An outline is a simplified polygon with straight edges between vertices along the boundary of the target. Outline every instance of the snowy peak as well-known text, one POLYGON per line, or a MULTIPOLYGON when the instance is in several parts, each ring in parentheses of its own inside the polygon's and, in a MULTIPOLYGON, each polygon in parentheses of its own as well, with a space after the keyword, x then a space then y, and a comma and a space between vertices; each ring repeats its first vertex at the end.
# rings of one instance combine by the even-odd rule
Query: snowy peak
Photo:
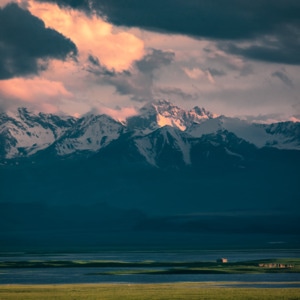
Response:
POLYGON ((300 123, 285 122, 267 125, 251 123, 237 118, 229 118, 221 115, 220 117, 209 119, 200 124, 193 124, 186 132, 193 137, 198 138, 204 135, 210 134, 225 130, 234 134, 238 137, 254 145, 259 148, 265 147, 269 147, 269 146, 281 149, 300 149, 300 123))
POLYGON ((300 123, 288 122, 282 122, 273 124, 266 125, 262 125, 265 131, 268 135, 267 145, 272 146, 283 149, 300 149, 300 123))
POLYGON ((147 134, 159 128, 166 126, 170 126, 178 129, 184 131, 194 123, 200 124, 205 120, 217 117, 203 108, 196 107, 189 111, 182 109, 177 106, 166 100, 159 100, 157 101, 148 103, 140 109, 140 114, 131 118, 127 119, 127 125, 129 129, 133 130, 138 131, 143 134, 147 134))
POLYGON ((118 138, 123 130, 123 125, 110 117, 106 115, 100 115, 88 114, 77 121, 77 123, 60 138, 55 145, 56 150, 58 155, 68 155, 78 151, 84 151, 95 152, 108 145, 112 141, 118 138))
POLYGON ((135 137, 135 145, 137 148, 139 153, 146 159, 149 164, 156 166, 166 166, 167 164, 176 165, 180 164, 184 165, 188 165, 191 163, 190 158, 190 148, 191 146, 184 133, 182 133, 179 129, 169 126, 165 126, 162 128, 160 128, 153 132, 145 136, 135 137))
POLYGON ((30 112, 25 108, 19 108, 16 113, 10 112, 1 115, 0 128, 0 136, 3 141, 1 145, 1 156, 9 158, 32 155, 39 151, 48 147, 58 139, 67 129, 72 127, 75 122, 75 119, 71 117, 61 117, 49 114, 41 114, 43 113, 35 114, 30 112))
POLYGON ((207 153, 216 153, 212 157, 218 153, 223 158, 227 156, 238 158, 244 158, 247 148, 250 152, 265 147, 290 150, 300 150, 300 123, 285 122, 273 124, 256 124, 235 118, 230 118, 223 116, 217 116, 197 106, 190 110, 185 110, 165 100, 160 100, 155 102, 150 102, 141 108, 139 114, 127 119, 125 123, 120 122, 104 114, 89 113, 78 119, 71 117, 40 113, 36 114, 29 111, 25 108, 21 108, 14 112, 0 113, 0 158, 7 159, 29 157, 38 152, 49 150, 46 154, 62 157, 66 156, 75 157, 89 156, 98 153, 113 151, 117 156, 130 157, 131 160, 140 159, 149 164, 157 167, 173 165, 193 165, 194 161, 200 160, 196 157, 206 157, 207 153))
POLYGON ((156 119, 158 127, 170 126, 173 127, 177 128, 182 131, 186 130, 186 125, 187 115, 186 111, 176 106, 165 100, 162 100, 155 102, 152 104, 155 109, 156 113, 156 119))
POLYGON ((193 109, 188 112, 188 114, 190 118, 193 122, 194 123, 202 123, 204 120, 211 119, 218 117, 219 116, 208 111, 204 108, 200 108, 197 106, 196 105, 193 109))

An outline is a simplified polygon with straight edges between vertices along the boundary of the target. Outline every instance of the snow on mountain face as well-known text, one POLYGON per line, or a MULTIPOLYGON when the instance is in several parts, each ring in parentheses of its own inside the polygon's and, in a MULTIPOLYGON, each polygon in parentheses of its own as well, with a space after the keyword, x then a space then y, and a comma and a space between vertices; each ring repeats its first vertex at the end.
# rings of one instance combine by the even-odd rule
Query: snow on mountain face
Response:
MULTIPOLYGON (((163 100, 149 103, 140 109, 140 114, 129 118, 124 124, 106 115, 88 114, 79 119, 68 117, 63 117, 47 114, 33 114, 24 109, 19 109, 17 113, 0 113, 0 157, 7 159, 30 156, 41 150, 51 149, 54 155, 62 156, 84 152, 95 153, 111 144, 122 145, 118 143, 111 143, 116 140, 120 141, 124 137, 123 142, 134 146, 135 151, 139 152, 133 154, 144 158, 146 162, 154 166, 173 164, 193 164, 192 151, 194 156, 204 151, 213 151, 211 147, 222 149, 220 153, 242 158, 241 146, 240 141, 245 141, 248 147, 253 145, 258 148, 267 147, 274 147, 280 149, 293 149, 300 150, 300 123, 286 122, 268 125, 250 123, 239 119, 213 115, 202 108, 196 107, 191 110, 186 111, 167 101, 163 100), (223 141, 222 136, 228 137, 232 135, 239 141, 233 148, 235 138, 223 141)), ((114 149, 116 153, 121 153, 124 149, 120 146, 114 149)))
POLYGON ((80 119, 77 123, 60 138, 55 145, 56 150, 58 155, 67 155, 73 153, 77 151, 88 151, 95 152, 103 147, 107 145, 112 141, 118 138, 123 130, 123 125, 106 115, 96 115, 90 114, 80 119))
POLYGON ((135 144, 139 152, 147 161, 150 165, 158 166, 161 155, 164 155, 163 152, 167 147, 169 152, 169 157, 172 152, 177 153, 177 160, 183 161, 187 165, 191 164, 190 155, 190 148, 191 146, 183 134, 176 128, 169 126, 165 126, 145 136, 140 136, 135 138, 135 144))
POLYGON ((235 118, 229 118, 222 116, 221 117, 210 119, 200 124, 194 124, 189 128, 187 129, 187 133, 194 137, 199 138, 203 135, 213 133, 224 130, 234 133, 237 137, 241 138, 250 143, 254 144, 256 147, 261 148, 267 146, 272 146, 281 149, 295 149, 300 150, 300 123, 285 122, 281 124, 282 123, 267 125, 250 123, 246 121, 235 118))
POLYGON ((237 136, 259 147, 263 147, 268 136, 268 135, 263 128, 260 128, 255 125, 239 119, 233 118, 227 118, 223 116, 217 118, 209 120, 201 124, 201 126, 195 124, 186 131, 192 136, 195 137, 200 137, 205 134, 209 134, 214 133, 220 131, 226 130, 233 133, 237 136))
POLYGON ((7 159, 17 157, 24 155, 30 155, 34 154, 38 151, 47 148, 69 128, 75 123, 75 119, 70 117, 60 117, 53 115, 40 113, 37 115, 29 112, 24 108, 19 108, 17 113, 9 112, 0 116, 1 121, 0 126, 0 136, 3 141, 2 146, 2 152, 7 159))
POLYGON ((242 164, 238 167, 242 167, 244 160, 245 161, 250 158, 253 159, 253 153, 257 151, 256 146, 248 142, 243 139, 238 137, 233 133, 226 130, 218 130, 217 132, 204 134, 199 138, 194 139, 192 143, 193 145, 191 149, 191 159, 194 164, 198 164, 204 160, 223 160, 223 164, 227 163, 233 159, 242 164))
POLYGON ((266 143, 269 146, 278 147, 276 148, 285 149, 300 149, 300 123, 286 122, 281 122, 279 123, 267 125, 262 125, 262 126, 265 130, 269 136, 269 137, 266 143))
POLYGON ((140 114, 131 118, 127 119, 127 125, 130 130, 135 130, 141 134, 147 134, 157 129, 165 126, 169 126, 174 127, 182 131, 186 130, 190 126, 194 123, 200 124, 205 120, 217 117, 203 108, 196 107, 190 111, 186 111, 174 105, 168 101, 164 100, 159 100, 161 101, 151 102, 147 104, 140 109, 140 114))

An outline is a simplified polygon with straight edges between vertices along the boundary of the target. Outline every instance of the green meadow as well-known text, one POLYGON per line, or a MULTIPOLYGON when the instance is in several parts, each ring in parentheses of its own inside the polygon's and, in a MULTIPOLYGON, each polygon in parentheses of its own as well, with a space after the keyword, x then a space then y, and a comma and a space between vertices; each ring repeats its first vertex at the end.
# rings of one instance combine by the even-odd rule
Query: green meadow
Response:
MULTIPOLYGON (((300 300, 300 288, 281 288, 279 283, 267 283, 268 289, 264 282, 196 282, 192 283, 127 284, 116 283, 112 284, 60 284, 44 285, 40 284, 26 285, 0 285, 0 299, 4 300, 33 299, 31 300, 56 299, 93 299, 110 300, 114 299, 131 300, 190 299, 220 299, 224 300, 229 299, 281 299, 300 300)), ((242 274, 275 273, 300 273, 300 259, 272 259, 231 263, 203 262, 166 262, 144 261, 138 262, 87 260, 64 261, 60 260, 32 260, 0 262, 0 271, 5 268, 6 272, 11 268, 70 268, 70 273, 74 267, 81 267, 86 269, 86 275, 107 275, 154 274, 163 274, 167 275, 178 274, 242 274), (89 273, 90 266, 100 268, 98 273, 89 273)), ((283 284, 298 284, 297 281, 283 284)))
POLYGON ((164 262, 146 261, 136 262, 114 261, 92 261, 76 260, 72 261, 56 260, 37 260, 15 261, 4 261, 0 262, 0 270, 4 268, 71 268, 78 267, 87 269, 87 275, 119 275, 142 274, 160 275, 183 274, 241 274, 276 273, 300 273, 300 259, 295 258, 291 259, 285 258, 287 259, 270 259, 250 261, 240 262, 218 263, 216 262, 186 262, 182 261, 178 262, 164 262), (89 273, 88 270, 90 267, 99 268, 99 273, 89 273), (269 265, 274 265, 276 266, 269 267, 269 265), (279 267, 280 264, 284 267, 279 267), (110 270, 106 271, 108 267, 110 270))
POLYGON ((236 288, 226 287, 226 283, 221 287, 211 283, 175 283, 171 284, 82 284, 60 285, 0 285, 0 299, 5 300, 16 300, 20 299, 24 300, 71 299, 90 299, 113 300, 117 299, 128 300, 139 300, 186 299, 192 300, 195 299, 221 299, 225 300, 234 299, 267 299, 277 300, 288 299, 293 300, 300 299, 300 288, 236 288))

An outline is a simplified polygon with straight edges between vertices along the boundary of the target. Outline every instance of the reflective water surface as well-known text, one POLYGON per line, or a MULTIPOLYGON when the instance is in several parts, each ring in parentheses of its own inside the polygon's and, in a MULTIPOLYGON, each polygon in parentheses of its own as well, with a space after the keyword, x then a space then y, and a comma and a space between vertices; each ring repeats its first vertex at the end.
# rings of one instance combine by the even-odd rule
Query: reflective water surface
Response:
MULTIPOLYGON (((0 284, 53 284, 76 283, 159 283, 182 282, 219 282, 221 286, 223 282, 231 282, 232 286, 265 287, 300 287, 300 273, 256 274, 189 274, 155 275, 136 274, 130 275, 97 275, 97 273, 115 270, 114 268, 101 268, 97 267, 81 268, 73 267, 71 268, 4 268, 0 269, 0 284)), ((153 251, 136 252, 106 251, 95 253, 69 253, 47 254, 2 253, 1 252, 0 261, 53 260, 62 260, 71 261, 78 260, 91 261, 95 260, 108 261, 117 261, 134 262, 151 261, 164 262, 171 261, 175 262, 180 261, 186 262, 207 261, 214 261, 220 257, 226 257, 229 261, 233 262, 273 258, 300 258, 300 250, 287 251, 283 250, 270 251, 266 250, 244 251, 205 251, 165 251, 161 252, 153 251)))

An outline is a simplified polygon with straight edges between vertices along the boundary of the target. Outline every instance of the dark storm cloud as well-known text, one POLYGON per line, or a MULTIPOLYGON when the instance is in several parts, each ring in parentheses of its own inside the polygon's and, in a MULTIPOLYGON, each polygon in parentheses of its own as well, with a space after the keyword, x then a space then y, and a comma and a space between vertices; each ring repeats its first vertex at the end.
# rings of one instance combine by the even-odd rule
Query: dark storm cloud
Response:
POLYGON ((92 9, 92 1, 86 0, 38 0, 38 2, 50 2, 58 4, 61 7, 69 7, 80 10, 87 12, 85 13, 90 13, 92 9))
POLYGON ((92 55, 89 55, 88 57, 88 61, 94 66, 99 67, 100 65, 99 59, 96 57, 92 55))
POLYGON ((258 34, 270 32, 276 25, 299 21, 299 13, 300 5, 298 0, 279 0, 275 1, 269 0, 252 1, 240 0, 229 0, 224 3, 224 0, 177 0, 179 1, 169 0, 160 1, 158 0, 127 0, 126 2, 118 0, 105 0, 99 1, 87 0, 83 1, 59 0, 48 0, 55 3, 81 9, 88 11, 94 9, 106 17, 111 22, 117 25, 136 26, 161 31, 186 34, 196 36, 212 38, 231 39, 242 39, 252 37, 258 34))
POLYGON ((277 77, 279 79, 286 85, 289 87, 293 87, 294 86, 293 82, 284 71, 284 70, 282 71, 277 71, 272 73, 273 78, 274 77, 277 77))
POLYGON ((16 4, 10 4, 0 9, 0 79, 7 79, 19 76, 25 76, 31 74, 36 74, 40 70, 46 68, 46 59, 53 58, 64 60, 70 55, 76 56, 77 52, 76 46, 73 42, 56 31, 49 28, 45 28, 45 24, 41 20, 34 16, 28 11, 21 8, 16 4), (43 59, 45 63, 39 63, 37 59, 43 59))
POLYGON ((94 74, 94 75, 101 76, 99 75, 112 76, 116 76, 117 73, 115 71, 111 71, 102 65, 97 57, 92 55, 89 55, 86 70, 87 71, 94 74))
POLYGON ((300 64, 300 59, 298 54, 300 49, 300 0, 259 0, 255 1, 241 0, 196 0, 143 0, 129 0, 125 2, 120 0, 104 0, 100 1, 92 0, 71 1, 67 0, 48 0, 59 4, 81 9, 87 12, 96 11, 110 22, 116 25, 134 26, 165 33, 185 34, 193 37, 233 41, 255 40, 264 41, 258 45, 254 44, 244 48, 238 46, 234 44, 222 48, 228 52, 259 60, 292 64, 300 64), (265 37, 271 38, 268 42, 265 37))
MULTIPOLYGON (((229 53, 245 57, 256 60, 296 65, 300 65, 300 58, 299 54, 300 48, 300 26, 287 26, 282 28, 278 28, 276 32, 270 33, 271 35, 264 37, 258 38, 254 44, 250 44, 246 46, 231 42, 223 42, 219 43, 219 48, 229 53)), ((299 15, 300 17, 300 10, 299 15)))

